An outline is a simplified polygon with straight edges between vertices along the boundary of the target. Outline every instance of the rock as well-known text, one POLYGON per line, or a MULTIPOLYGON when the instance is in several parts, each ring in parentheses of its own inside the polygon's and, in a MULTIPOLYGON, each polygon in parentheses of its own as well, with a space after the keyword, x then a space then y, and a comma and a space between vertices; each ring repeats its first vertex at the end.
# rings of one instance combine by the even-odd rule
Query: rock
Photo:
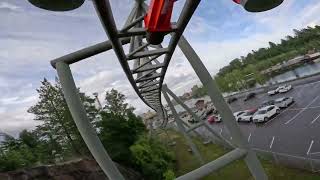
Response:
MULTIPOLYGON (((0 180, 108 180, 101 169, 98 165, 95 160, 87 159, 83 159, 81 160, 55 165, 41 166, 32 168, 28 168, 4 173, 0 173, 0 180)), ((116 164, 119 170, 127 180, 139 180, 143 179, 141 175, 129 168, 124 167, 118 164, 116 164)))

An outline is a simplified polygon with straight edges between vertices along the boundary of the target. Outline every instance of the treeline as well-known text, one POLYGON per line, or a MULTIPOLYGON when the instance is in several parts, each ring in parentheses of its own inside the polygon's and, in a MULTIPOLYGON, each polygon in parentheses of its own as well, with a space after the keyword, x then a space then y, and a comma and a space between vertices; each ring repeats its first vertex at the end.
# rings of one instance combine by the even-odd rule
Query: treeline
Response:
POLYGON ((310 27, 300 30, 294 29, 294 36, 286 36, 283 40, 282 38, 280 44, 269 42, 269 48, 261 48, 257 50, 253 50, 244 57, 237 58, 231 61, 227 66, 223 67, 215 77, 218 84, 220 88, 223 92, 227 92, 239 90, 251 87, 257 83, 262 84, 266 82, 270 78, 267 76, 260 73, 274 65, 293 58, 299 55, 304 55, 310 50, 314 49, 319 50, 320 48, 320 26, 315 26, 314 28, 310 27))
MULTIPOLYGON (((42 82, 40 87, 37 91, 39 95, 39 101, 33 106, 29 108, 28 112, 34 114, 34 120, 42 122, 35 130, 29 131, 25 130, 21 132, 18 139, 7 135, 4 142, 0 146, 0 171, 7 171, 44 164, 52 164, 82 157, 92 158, 90 153, 81 137, 73 120, 63 95, 60 83, 57 81, 53 84, 45 79, 42 82)), ((138 171, 147 179, 163 179, 164 174, 172 174, 173 163, 174 159, 173 154, 160 142, 156 138, 151 139, 147 135, 147 131, 143 123, 141 118, 133 113, 134 108, 125 103, 126 97, 117 91, 113 89, 105 93, 105 106, 98 110, 95 105, 95 100, 79 90, 79 93, 89 119, 96 131, 102 142, 112 159, 120 164, 134 169, 138 171)))

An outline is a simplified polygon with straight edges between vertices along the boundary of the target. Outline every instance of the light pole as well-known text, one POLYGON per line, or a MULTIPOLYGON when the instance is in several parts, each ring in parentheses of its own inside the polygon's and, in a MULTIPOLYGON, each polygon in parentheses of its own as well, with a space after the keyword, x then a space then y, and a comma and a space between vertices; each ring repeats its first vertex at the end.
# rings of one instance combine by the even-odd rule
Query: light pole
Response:
POLYGON ((98 104, 99 111, 100 110, 102 110, 102 105, 98 97, 98 93, 96 92, 94 93, 93 94, 98 104))

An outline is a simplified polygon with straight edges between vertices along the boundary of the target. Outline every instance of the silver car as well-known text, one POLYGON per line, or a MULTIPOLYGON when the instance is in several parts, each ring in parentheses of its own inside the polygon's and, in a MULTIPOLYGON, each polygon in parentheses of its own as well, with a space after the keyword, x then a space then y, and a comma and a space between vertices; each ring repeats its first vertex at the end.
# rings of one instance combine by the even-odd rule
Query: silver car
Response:
POLYGON ((294 98, 292 97, 281 97, 283 98, 279 98, 274 101, 274 105, 278 106, 280 108, 285 108, 287 107, 294 102, 294 98))

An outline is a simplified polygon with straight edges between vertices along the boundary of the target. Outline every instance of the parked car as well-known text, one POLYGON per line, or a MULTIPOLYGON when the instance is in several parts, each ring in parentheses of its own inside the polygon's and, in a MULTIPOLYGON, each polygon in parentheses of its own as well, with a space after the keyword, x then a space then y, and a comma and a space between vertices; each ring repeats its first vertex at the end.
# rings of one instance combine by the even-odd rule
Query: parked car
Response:
POLYGON ((291 90, 292 88, 292 86, 290 85, 286 85, 284 86, 280 86, 278 92, 281 93, 285 93, 291 90))
POLYGON ((233 113, 233 114, 237 122, 239 121, 239 117, 240 119, 241 117, 245 112, 246 111, 240 111, 233 113))
POLYGON ((281 97, 283 98, 279 98, 274 101, 275 102, 274 105, 278 106, 280 108, 285 108, 292 104, 294 102, 294 98, 292 97, 281 97))
POLYGON ((207 105, 205 112, 206 110, 206 116, 207 116, 216 112, 216 110, 213 105, 207 105))
POLYGON ((270 94, 270 96, 280 93, 284 93, 289 91, 293 88, 292 87, 291 85, 282 85, 284 86, 280 86, 274 90, 271 90, 267 92, 269 96, 270 94))
POLYGON ((253 118, 253 122, 259 123, 257 122, 263 122, 267 121, 272 117, 280 113, 280 111, 279 107, 272 105, 268 106, 267 106, 260 109, 254 114, 253 118))
POLYGON ((262 104, 258 107, 260 108, 267 107, 265 106, 275 105, 275 101, 273 100, 266 100, 268 101, 263 101, 262 104))
POLYGON ((221 122, 221 116, 219 115, 210 115, 208 118, 209 125, 210 124, 217 123, 221 122))
POLYGON ((192 118, 187 121, 192 124, 197 123, 200 121, 196 121, 196 120, 192 118))
POLYGON ((255 97, 256 93, 252 92, 250 93, 248 93, 245 98, 244 101, 247 101, 255 97))
POLYGON ((244 114, 242 114, 240 118, 239 117, 238 122, 243 122, 241 121, 246 122, 251 122, 253 118, 253 116, 257 110, 258 109, 254 108, 252 109, 246 110, 244 114))
POLYGON ((273 89, 275 90, 271 90, 266 93, 270 96, 274 95, 278 93, 277 89, 273 89))
POLYGON ((235 97, 231 97, 227 99, 227 103, 231 104, 231 103, 236 101, 239 100, 235 97))

